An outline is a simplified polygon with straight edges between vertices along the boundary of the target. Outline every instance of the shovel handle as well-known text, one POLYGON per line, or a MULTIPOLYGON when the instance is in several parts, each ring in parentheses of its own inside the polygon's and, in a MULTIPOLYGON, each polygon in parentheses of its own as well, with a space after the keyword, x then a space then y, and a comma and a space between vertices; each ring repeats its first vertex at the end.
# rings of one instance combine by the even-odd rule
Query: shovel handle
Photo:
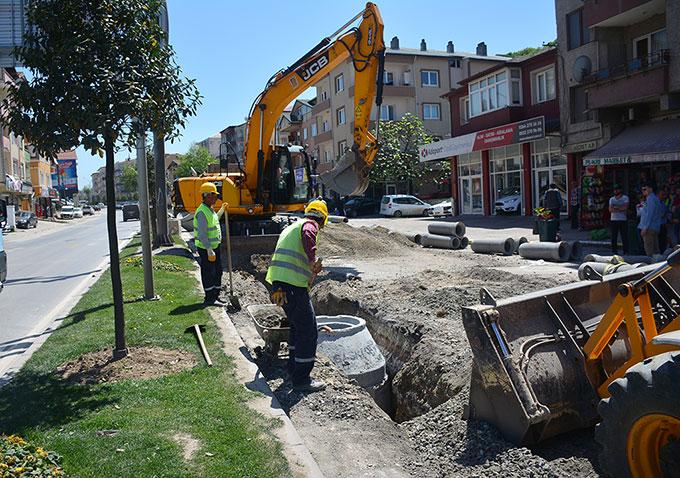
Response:
POLYGON ((198 340, 201 351, 205 359, 208 366, 212 368, 213 364, 212 361, 209 355, 203 340, 202 334, 198 325, 194 325, 194 330, 198 340))

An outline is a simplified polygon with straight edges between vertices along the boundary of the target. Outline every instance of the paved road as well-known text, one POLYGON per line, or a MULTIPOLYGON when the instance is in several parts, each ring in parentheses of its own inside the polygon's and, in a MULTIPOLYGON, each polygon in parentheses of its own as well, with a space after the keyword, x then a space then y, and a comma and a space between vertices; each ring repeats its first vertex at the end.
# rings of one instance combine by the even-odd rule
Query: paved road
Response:
MULTIPOLYGON (((77 294, 92 277, 108 257, 108 244, 105 211, 94 217, 79 219, 80 223, 72 224, 40 235, 23 237, 8 235, 5 242, 8 258, 8 275, 4 290, 0 295, 0 377, 11 362, 25 352, 55 319, 66 314, 77 294)), ((119 241, 125 241, 139 230, 139 221, 122 222, 122 214, 118 211, 117 225, 119 241)))

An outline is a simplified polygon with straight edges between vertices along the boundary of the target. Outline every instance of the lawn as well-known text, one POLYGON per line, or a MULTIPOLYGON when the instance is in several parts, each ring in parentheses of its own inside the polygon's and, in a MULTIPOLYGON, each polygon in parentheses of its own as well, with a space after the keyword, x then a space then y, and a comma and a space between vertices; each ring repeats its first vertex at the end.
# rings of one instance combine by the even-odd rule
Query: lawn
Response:
POLYGON ((128 347, 149 346, 186 350, 196 355, 199 365, 187 371, 150 380, 133 380, 89 386, 70 384, 53 372, 58 366, 88 352, 112 347, 114 335, 110 274, 106 272, 80 301, 61 326, 31 358, 11 383, 0 390, 0 433, 21 435, 38 445, 63 455, 63 467, 70 477, 253 477, 286 476, 290 473, 280 445, 268 431, 276 425, 246 407, 249 394, 232 376, 232 362, 221 352, 217 328, 207 312, 202 307, 194 276, 188 272, 195 267, 192 259, 173 255, 155 258, 155 287, 162 300, 155 302, 137 301, 143 294, 143 270, 131 256, 140 247, 137 240, 124 250, 121 259, 128 347), (205 341, 215 365, 211 368, 206 367, 193 335, 183 332, 194 323, 206 324, 205 341), (179 434, 197 440, 198 446, 191 459, 183 458, 183 447, 172 438, 179 434))

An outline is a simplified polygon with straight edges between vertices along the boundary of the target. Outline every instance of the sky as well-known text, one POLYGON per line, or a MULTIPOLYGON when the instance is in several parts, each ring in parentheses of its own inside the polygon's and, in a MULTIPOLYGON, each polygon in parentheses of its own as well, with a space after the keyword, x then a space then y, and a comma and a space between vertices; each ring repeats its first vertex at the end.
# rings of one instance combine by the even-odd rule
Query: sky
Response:
MULTIPOLYGON (((365 7, 365 2, 355 0, 327 1, 294 0, 289 2, 270 0, 168 0, 170 27, 170 42, 176 51, 176 59, 186 77, 195 78, 203 99, 196 116, 189 119, 180 139, 166 145, 166 153, 185 153, 192 144, 219 132, 227 126, 243 122, 254 99, 275 72, 293 63, 326 36, 331 34, 365 7)), ((483 41, 487 44, 489 54, 502 54, 556 39, 554 4, 553 0, 486 0, 482 2, 466 0, 376 0, 384 21, 386 45, 395 34, 403 48, 419 48, 421 39, 426 39, 428 49, 446 50, 447 41, 453 41, 456 51, 474 52, 477 44, 483 41)), ((80 148, 78 152, 78 175, 81 188, 91 183, 90 175, 105 163, 102 158, 91 155, 80 148)), ((127 159, 131 154, 124 151, 117 153, 117 160, 127 159)), ((305 97, 314 96, 311 90, 305 97)))

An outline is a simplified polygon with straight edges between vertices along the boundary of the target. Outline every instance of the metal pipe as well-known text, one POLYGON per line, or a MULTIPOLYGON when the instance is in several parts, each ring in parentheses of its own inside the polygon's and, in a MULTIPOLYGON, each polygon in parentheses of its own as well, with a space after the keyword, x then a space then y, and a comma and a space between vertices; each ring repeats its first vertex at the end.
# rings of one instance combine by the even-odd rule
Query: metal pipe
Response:
POLYGON ((452 222, 450 223, 433 223, 428 225, 428 233, 432 234, 441 235, 462 237, 465 236, 466 230, 466 225, 462 222, 452 222))
POLYGON ((453 241, 454 239, 458 239, 454 236, 447 236, 428 234, 423 234, 420 239, 422 247, 430 247, 446 249, 455 249, 453 241))
POLYGON ((476 239, 471 242, 471 248, 475 253, 490 254, 502 254, 507 256, 512 255, 515 249, 515 242, 511 237, 506 239, 476 239))
POLYGON ((563 241, 561 242, 533 242, 522 244, 518 250, 520 256, 526 259, 541 259, 559 262, 565 262, 569 260, 571 247, 568 242, 563 241))

